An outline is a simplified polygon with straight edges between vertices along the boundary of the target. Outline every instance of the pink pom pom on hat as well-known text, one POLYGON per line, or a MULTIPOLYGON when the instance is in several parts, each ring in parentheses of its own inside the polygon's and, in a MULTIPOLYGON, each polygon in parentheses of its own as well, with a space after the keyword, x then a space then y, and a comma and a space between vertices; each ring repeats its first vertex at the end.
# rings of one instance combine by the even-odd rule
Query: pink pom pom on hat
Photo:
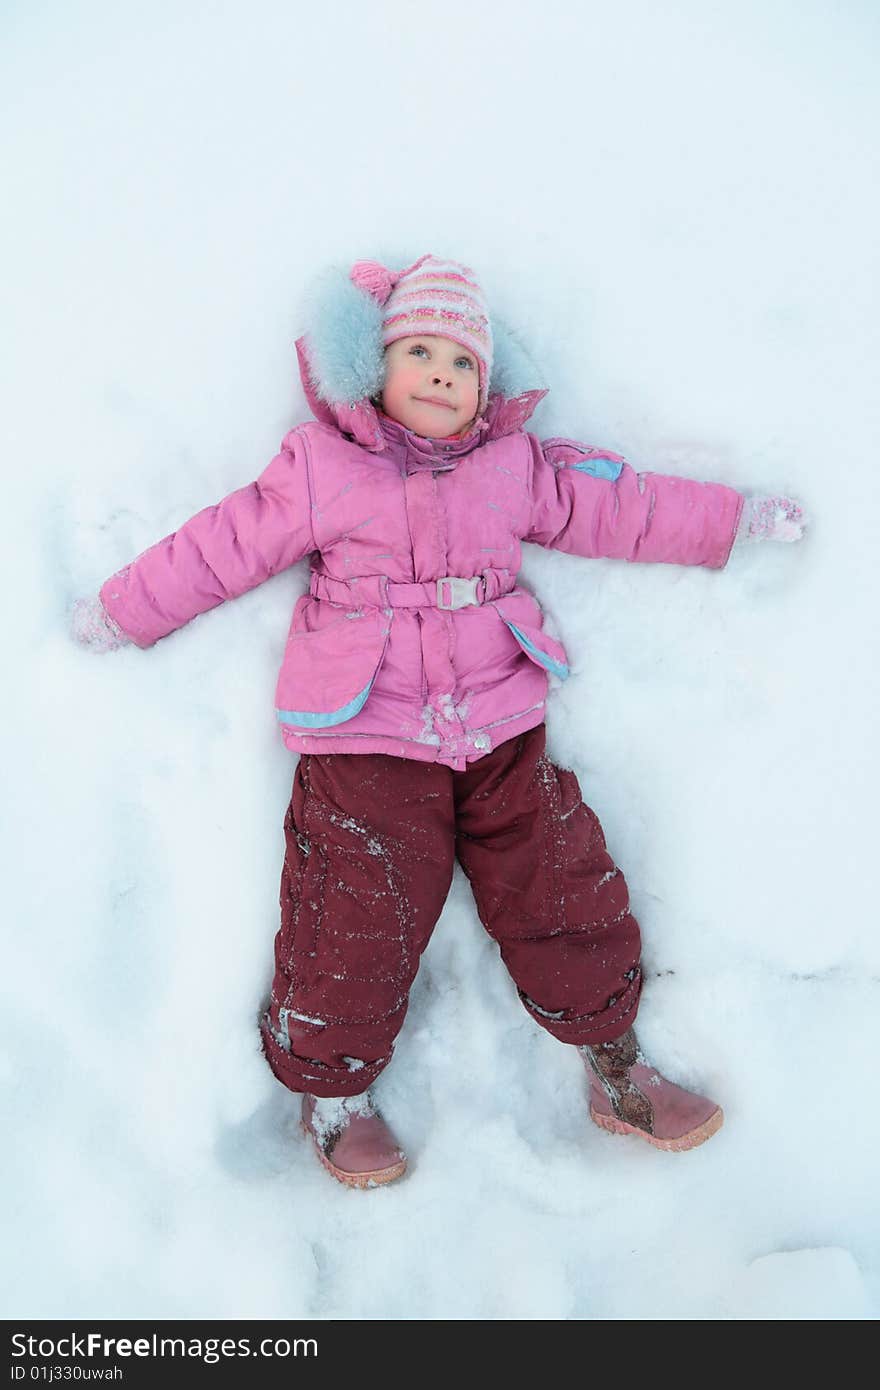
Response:
POLYGON ((398 276, 376 261, 365 260, 356 262, 351 269, 350 278, 356 286, 373 297, 381 305, 385 305, 398 276))
POLYGON ((447 337, 471 351, 478 360, 480 380, 479 410, 482 414, 487 405, 493 353, 492 331, 485 297, 473 271, 465 265, 428 254, 403 271, 394 272, 373 261, 357 261, 351 271, 351 280, 384 307, 382 330, 384 347, 401 338, 422 334, 447 337))

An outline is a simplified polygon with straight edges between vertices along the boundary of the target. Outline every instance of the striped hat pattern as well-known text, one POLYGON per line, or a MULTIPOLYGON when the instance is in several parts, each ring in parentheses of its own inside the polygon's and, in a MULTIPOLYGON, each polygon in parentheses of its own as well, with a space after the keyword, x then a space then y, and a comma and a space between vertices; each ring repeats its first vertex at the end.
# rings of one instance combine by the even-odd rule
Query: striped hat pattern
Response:
POLYGON ((464 264, 427 254, 399 273, 391 272, 376 262, 357 262, 351 272, 351 280, 383 305, 382 330, 383 348, 399 339, 420 334, 444 336, 462 345, 477 357, 480 378, 479 413, 486 409, 493 354, 493 342, 487 302, 473 271, 464 264))

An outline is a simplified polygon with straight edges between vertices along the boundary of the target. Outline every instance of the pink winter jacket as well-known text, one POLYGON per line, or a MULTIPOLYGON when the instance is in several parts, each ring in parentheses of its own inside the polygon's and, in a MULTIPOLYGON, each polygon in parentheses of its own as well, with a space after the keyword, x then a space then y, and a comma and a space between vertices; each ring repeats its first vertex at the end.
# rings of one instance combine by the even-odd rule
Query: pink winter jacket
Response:
POLYGON ((487 415, 459 440, 432 440, 415 435, 363 403, 346 432, 347 417, 309 398, 319 418, 292 429, 259 479, 204 510, 109 579, 100 590, 105 609, 136 645, 147 647, 227 599, 234 598, 309 554, 311 565, 310 591, 296 602, 276 692, 277 715, 287 747, 299 752, 373 752, 442 763, 456 770, 544 720, 549 671, 564 680, 569 666, 563 646, 543 631, 540 604, 517 581, 523 540, 581 556, 724 567, 736 533, 743 498, 727 486, 653 474, 637 474, 617 455, 559 437, 543 441, 522 429, 544 391, 530 391, 515 399, 492 398, 487 415))

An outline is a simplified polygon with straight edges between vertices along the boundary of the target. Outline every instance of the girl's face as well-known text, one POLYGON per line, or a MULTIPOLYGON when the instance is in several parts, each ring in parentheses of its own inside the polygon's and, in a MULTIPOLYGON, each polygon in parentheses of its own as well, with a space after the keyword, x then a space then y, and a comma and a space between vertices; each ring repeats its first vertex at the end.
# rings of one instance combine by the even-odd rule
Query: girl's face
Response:
POLYGON ((385 351, 386 376, 379 402, 386 414, 416 434, 429 438, 443 438, 457 433, 469 426, 476 416, 479 397, 479 364, 473 354, 451 339, 435 335, 405 337, 390 344, 385 351))

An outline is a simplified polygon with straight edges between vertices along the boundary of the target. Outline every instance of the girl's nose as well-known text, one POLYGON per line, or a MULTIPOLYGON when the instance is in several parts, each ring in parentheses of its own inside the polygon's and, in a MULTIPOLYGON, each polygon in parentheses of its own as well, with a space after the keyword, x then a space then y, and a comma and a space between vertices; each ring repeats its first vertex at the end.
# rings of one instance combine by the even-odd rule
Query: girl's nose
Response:
POLYGON ((451 384, 447 379, 440 375, 435 375, 433 378, 433 383, 436 385, 451 384))

